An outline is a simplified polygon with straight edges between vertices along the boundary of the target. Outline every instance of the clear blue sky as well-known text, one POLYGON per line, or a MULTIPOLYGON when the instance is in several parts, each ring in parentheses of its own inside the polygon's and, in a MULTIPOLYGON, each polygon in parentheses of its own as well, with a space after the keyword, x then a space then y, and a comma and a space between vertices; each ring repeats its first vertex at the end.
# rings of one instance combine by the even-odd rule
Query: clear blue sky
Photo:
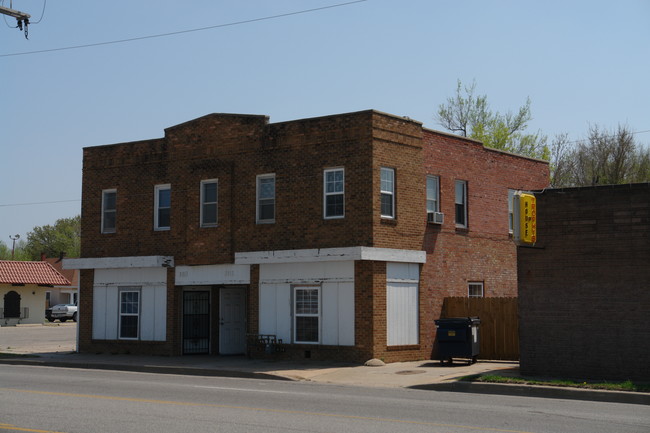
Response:
MULTIPOLYGON (((591 124, 611 129, 622 123, 637 131, 650 131, 650 0, 591 1, 371 0, 323 10, 168 36, 84 48, 19 55, 14 54, 114 41, 253 20, 339 4, 346 0, 280 0, 106 1, 48 1, 41 22, 29 26, 29 39, 0 21, 0 239, 11 246, 9 236, 17 233, 23 237, 35 227, 80 213, 82 147, 162 137, 164 128, 215 112, 266 114, 274 122, 361 110, 371 108, 422 121, 426 127, 436 129, 436 107, 454 93, 457 78, 468 84, 476 80, 478 94, 486 94, 494 111, 516 110, 530 96, 534 120, 530 127, 551 136, 565 131, 574 140, 583 138, 591 124)), ((40 19, 44 0, 13 0, 13 8, 32 14, 32 23, 40 19)), ((636 134, 639 143, 650 143, 650 133, 636 134)))

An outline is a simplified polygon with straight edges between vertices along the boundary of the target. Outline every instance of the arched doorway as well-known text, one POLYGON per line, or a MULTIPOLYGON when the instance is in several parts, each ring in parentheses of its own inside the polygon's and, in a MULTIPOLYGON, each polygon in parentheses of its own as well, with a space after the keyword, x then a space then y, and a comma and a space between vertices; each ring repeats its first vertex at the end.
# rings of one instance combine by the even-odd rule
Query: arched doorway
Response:
POLYGON ((6 294, 4 299, 5 303, 5 319, 20 318, 20 295, 16 292, 12 290, 12 291, 6 294))
POLYGON ((4 318, 20 318, 20 306, 21 296, 15 291, 9 291, 4 297, 4 318))

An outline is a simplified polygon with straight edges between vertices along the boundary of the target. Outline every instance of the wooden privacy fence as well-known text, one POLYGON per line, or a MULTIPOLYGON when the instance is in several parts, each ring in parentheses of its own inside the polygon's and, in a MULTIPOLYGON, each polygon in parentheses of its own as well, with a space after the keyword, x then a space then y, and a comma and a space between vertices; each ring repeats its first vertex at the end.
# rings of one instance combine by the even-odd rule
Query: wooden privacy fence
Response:
POLYGON ((480 337, 480 350, 479 359, 506 360, 519 360, 518 310, 517 297, 489 298, 448 297, 444 299, 441 316, 443 318, 478 316, 481 322, 479 327, 480 337))

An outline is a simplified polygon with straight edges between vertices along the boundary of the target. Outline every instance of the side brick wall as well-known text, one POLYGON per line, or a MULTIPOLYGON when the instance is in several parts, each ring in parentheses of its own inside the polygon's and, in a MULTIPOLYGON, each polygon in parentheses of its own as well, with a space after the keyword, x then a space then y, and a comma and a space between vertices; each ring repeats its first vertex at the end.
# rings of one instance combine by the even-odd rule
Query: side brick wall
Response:
POLYGON ((650 359, 650 328, 647 324, 650 300, 650 183, 640 184, 550 190, 537 194, 538 242, 533 248, 523 246, 519 250, 519 270, 520 292, 519 296, 521 372, 526 375, 564 377, 580 379, 635 380, 649 381, 650 359))
POLYGON ((434 344, 436 331, 434 319, 440 318, 444 297, 468 297, 468 282, 483 282, 485 297, 508 297, 517 296, 517 249, 509 233, 508 189, 523 190, 545 189, 549 182, 548 163, 486 148, 480 142, 436 131, 424 130, 424 164, 426 175, 439 176, 440 209, 445 215, 443 225, 427 224, 423 217, 420 223, 425 229, 421 248, 427 252, 427 262, 423 265, 421 275, 421 354, 427 359, 436 357, 434 344), (455 180, 467 181, 468 228, 457 228, 455 224, 455 180))

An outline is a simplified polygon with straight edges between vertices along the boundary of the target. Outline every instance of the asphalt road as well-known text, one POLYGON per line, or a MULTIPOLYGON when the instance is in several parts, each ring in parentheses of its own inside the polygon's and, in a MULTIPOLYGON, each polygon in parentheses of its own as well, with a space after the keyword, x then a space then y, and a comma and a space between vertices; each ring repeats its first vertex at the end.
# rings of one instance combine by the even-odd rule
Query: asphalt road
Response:
POLYGON ((641 433, 650 432, 650 407, 646 406, 566 400, 424 391, 401 389, 376 389, 297 382, 287 382, 246 379, 162 375, 142 373, 4 365, 0 369, 0 431, 62 432, 66 433, 125 432, 374 432, 427 432, 431 433, 504 432, 641 433))

